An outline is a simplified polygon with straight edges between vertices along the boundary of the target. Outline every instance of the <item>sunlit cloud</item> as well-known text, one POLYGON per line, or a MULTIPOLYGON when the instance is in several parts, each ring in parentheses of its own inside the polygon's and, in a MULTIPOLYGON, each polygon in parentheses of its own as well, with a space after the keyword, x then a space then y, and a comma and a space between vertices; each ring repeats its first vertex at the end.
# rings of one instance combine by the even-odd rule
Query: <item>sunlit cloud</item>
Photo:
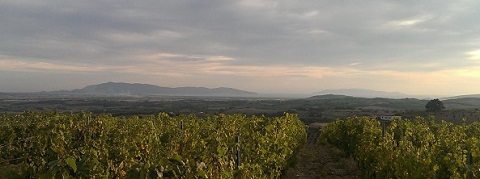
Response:
POLYGON ((349 66, 357 66, 363 64, 360 62, 352 62, 354 63, 350 63, 349 66))
POLYGON ((212 57, 208 57, 207 56, 206 61, 215 62, 225 62, 234 61, 235 59, 231 57, 223 56, 210 56, 212 57))
POLYGON ((0 70, 13 71, 30 71, 53 72, 51 71, 60 72, 91 72, 114 71, 118 71, 125 70, 129 68, 128 66, 105 66, 86 64, 65 64, 55 63, 40 61, 28 61, 20 60, 4 59, 0 59, 0 70))
POLYGON ((476 60, 474 61, 480 60, 480 50, 473 50, 475 51, 470 51, 466 53, 467 57, 467 59, 472 60, 476 60))
POLYGON ((311 10, 313 11, 302 12, 304 13, 300 14, 300 17, 303 18, 312 18, 318 15, 320 13, 316 10, 311 10))
POLYGON ((158 59, 173 58, 182 57, 189 58, 193 58, 190 56, 188 56, 180 54, 169 53, 165 53, 161 52, 162 53, 156 53, 144 55, 139 58, 142 58, 152 60, 158 59))
POLYGON ((160 62, 170 61, 171 62, 186 62, 190 63, 195 62, 225 62, 234 61, 235 59, 236 58, 226 56, 218 55, 206 56, 208 55, 188 55, 184 54, 166 53, 160 52, 162 53, 156 53, 143 55, 139 55, 137 58, 141 61, 160 62))
MULTIPOLYGON (((237 65, 230 63, 233 59, 229 57, 216 55, 212 55, 204 60, 194 61, 186 61, 170 59, 154 60, 156 61, 147 60, 141 61, 132 65, 118 66, 112 65, 104 66, 98 65, 57 63, 42 61, 15 60, 2 58, 0 61, 0 70, 13 71, 63 72, 72 73, 114 73, 118 74, 156 76, 160 78, 174 78, 185 79, 203 77, 216 77, 220 76, 238 78, 246 78, 251 80, 251 83, 259 83, 266 80, 275 81, 281 79, 284 81, 269 85, 287 90, 291 89, 300 90, 306 90, 298 87, 293 88, 289 83, 303 83, 313 88, 323 85, 329 85, 329 87, 345 87, 345 85, 355 85, 359 87, 396 91, 401 90, 407 92, 414 92, 427 94, 428 90, 436 89, 437 94, 443 94, 448 93, 452 90, 462 91, 461 86, 470 85, 472 90, 476 90, 475 86, 470 83, 480 80, 480 67, 468 67, 452 69, 432 71, 401 71, 381 69, 363 69, 351 64, 333 67, 323 66, 285 65, 237 65), (446 84, 453 85, 451 88, 440 88, 446 84), (418 91, 418 86, 424 86, 428 87, 418 91), (314 85, 316 80, 319 84, 314 85), (367 79, 369 83, 365 83, 367 79)), ((190 56, 185 55, 166 53, 160 53, 156 55, 162 57, 167 57, 190 56)), ((257 88, 268 86, 266 83, 258 84, 257 88)), ((232 86, 235 86, 235 82, 232 82, 232 86)))
POLYGON ((417 17, 409 19, 397 20, 388 22, 387 25, 391 26, 404 27, 409 27, 417 25, 427 21, 433 18, 429 15, 425 15, 423 16, 417 17))
POLYGON ((464 77, 480 79, 480 67, 470 67, 472 68, 467 68, 455 70, 452 70, 455 75, 455 76, 464 77))
POLYGON ((147 33, 129 32, 101 32, 103 33, 98 35, 103 36, 107 39, 115 42, 126 43, 140 43, 156 41, 169 39, 173 39, 184 38, 184 34, 177 32, 165 30, 161 30, 152 32, 147 33))
POLYGON ((407 20, 395 21, 391 22, 392 25, 399 26, 412 26, 417 24, 424 21, 422 20, 424 19, 409 19, 411 20, 407 20))
POLYGON ((319 29, 313 29, 305 31, 309 34, 316 35, 321 35, 328 34, 329 32, 325 30, 319 29))

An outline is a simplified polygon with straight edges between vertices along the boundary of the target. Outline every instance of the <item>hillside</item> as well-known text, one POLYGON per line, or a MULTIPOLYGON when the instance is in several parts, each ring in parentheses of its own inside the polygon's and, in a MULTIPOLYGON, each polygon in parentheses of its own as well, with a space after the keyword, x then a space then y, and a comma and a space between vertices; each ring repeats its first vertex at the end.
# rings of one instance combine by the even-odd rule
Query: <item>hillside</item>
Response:
POLYGON ((256 93, 247 91, 230 88, 223 88, 225 87, 217 88, 193 87, 176 87, 178 88, 162 87, 148 84, 132 83, 121 83, 109 82, 100 84, 87 86, 81 89, 73 90, 69 92, 76 94, 100 95, 117 96, 150 96, 155 95, 178 96, 255 96, 256 93))
MULTIPOLYGON (((414 98, 393 99, 391 98, 369 98, 355 97, 343 95, 334 95, 331 94, 327 95, 319 95, 304 99, 305 103, 316 105, 336 107, 336 108, 341 107, 349 109, 358 108, 377 108, 390 109, 413 110, 424 110, 426 104, 429 100, 422 100, 414 98)), ((480 108, 480 98, 471 97, 469 98, 458 98, 452 99, 442 100, 447 110, 448 109, 475 109, 480 108)))
POLYGON ((362 108, 383 109, 406 110, 423 110, 427 100, 421 100, 413 98, 396 99, 384 98, 368 98, 356 97, 341 95, 318 95, 303 100, 302 99, 303 103, 324 108, 338 108, 349 109, 362 108))
POLYGON ((480 108, 480 98, 459 98, 457 99, 453 99, 445 100, 443 101, 446 108, 449 109, 476 109, 480 108))
POLYGON ((415 96, 413 96, 398 92, 390 92, 380 91, 365 89, 327 89, 329 90, 324 90, 317 93, 315 94, 322 95, 326 95, 330 94, 337 95, 343 95, 356 97, 371 98, 393 98, 397 99, 402 98, 410 98, 415 96))
POLYGON ((470 94, 466 95, 462 95, 445 98, 448 99, 456 99, 471 98, 480 98, 480 94, 470 94))

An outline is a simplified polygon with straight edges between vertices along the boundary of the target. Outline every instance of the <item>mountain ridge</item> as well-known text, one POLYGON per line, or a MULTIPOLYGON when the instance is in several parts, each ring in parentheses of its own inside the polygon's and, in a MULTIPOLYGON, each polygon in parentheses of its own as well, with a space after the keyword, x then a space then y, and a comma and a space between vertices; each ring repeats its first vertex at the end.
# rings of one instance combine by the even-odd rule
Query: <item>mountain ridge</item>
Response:
POLYGON ((231 88, 223 87, 214 88, 198 87, 163 87, 155 85, 138 83, 112 82, 89 85, 83 88, 67 91, 67 93, 80 94, 97 95, 120 96, 146 96, 155 95, 178 96, 256 96, 257 93, 248 91, 231 88))
POLYGON ((449 100, 454 99, 458 99, 473 98, 480 98, 480 94, 468 94, 466 95, 461 95, 449 97, 443 98, 444 99, 449 100))
POLYGON ((341 95, 354 97, 371 98, 389 98, 393 99, 412 98, 421 98, 420 96, 410 95, 404 93, 396 92, 391 92, 374 90, 357 88, 349 88, 345 89, 328 89, 315 93, 315 95, 341 95))

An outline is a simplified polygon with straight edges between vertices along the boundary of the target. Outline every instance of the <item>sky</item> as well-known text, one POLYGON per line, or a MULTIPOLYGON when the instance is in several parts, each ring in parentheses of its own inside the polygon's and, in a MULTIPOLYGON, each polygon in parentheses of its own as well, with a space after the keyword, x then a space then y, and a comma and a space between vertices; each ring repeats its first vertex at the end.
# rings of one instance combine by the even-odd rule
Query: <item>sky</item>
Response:
POLYGON ((139 0, 132 1, 119 0, 0 0, 0 92, 18 92, 41 91, 82 88, 87 85, 111 81, 145 83, 171 87, 190 86, 217 87, 230 87, 264 93, 313 93, 326 89, 361 88, 421 95, 454 95, 480 93, 480 0, 372 0, 368 1, 348 0, 139 0))

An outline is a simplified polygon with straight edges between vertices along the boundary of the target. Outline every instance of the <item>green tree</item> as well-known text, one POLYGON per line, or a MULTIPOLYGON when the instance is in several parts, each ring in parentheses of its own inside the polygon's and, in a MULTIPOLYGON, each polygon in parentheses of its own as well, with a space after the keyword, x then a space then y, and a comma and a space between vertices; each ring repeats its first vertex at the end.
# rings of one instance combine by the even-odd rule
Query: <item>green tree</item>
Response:
POLYGON ((438 99, 434 99, 432 100, 431 100, 427 103, 425 107, 427 112, 437 112, 441 111, 445 108, 443 104, 443 102, 438 99))

